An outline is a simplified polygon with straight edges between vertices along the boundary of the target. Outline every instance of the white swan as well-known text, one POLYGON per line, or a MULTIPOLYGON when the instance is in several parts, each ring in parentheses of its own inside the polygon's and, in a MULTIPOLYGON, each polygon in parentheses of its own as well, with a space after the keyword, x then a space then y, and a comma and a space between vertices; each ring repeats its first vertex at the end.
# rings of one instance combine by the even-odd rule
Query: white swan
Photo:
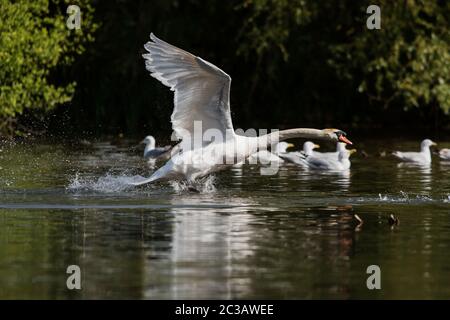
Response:
POLYGON ((154 137, 150 135, 144 138, 141 143, 145 144, 145 147, 143 155, 144 158, 149 160, 150 161, 163 160, 167 160, 170 156, 170 150, 173 148, 170 146, 160 147, 156 147, 156 141, 154 137))
POLYGON ((133 185, 141 185, 163 179, 186 179, 191 182, 198 178, 231 166, 246 159, 260 149, 290 138, 325 139, 333 141, 341 141, 351 144, 343 131, 336 129, 326 129, 322 130, 305 128, 298 128, 279 131, 257 137, 248 137, 235 134, 231 119, 229 102, 231 77, 212 64, 183 50, 164 42, 151 34, 151 40, 144 46, 148 53, 143 55, 146 65, 152 76, 174 91, 174 109, 171 117, 172 127, 176 136, 182 140, 181 150, 177 153, 163 166, 153 173, 151 177, 138 182, 134 182, 133 185))
POLYGON ((419 164, 430 164, 431 162, 431 156, 430 147, 432 146, 436 146, 437 144, 429 139, 426 139, 421 142, 421 147, 420 152, 404 152, 396 151, 392 153, 394 156, 403 161, 416 163, 419 164))
POLYGON ((350 155, 357 151, 355 148, 350 150, 343 150, 339 152, 337 158, 316 156, 317 155, 306 156, 301 159, 308 168, 321 170, 338 171, 343 171, 349 169, 351 165, 351 163, 349 159, 350 155))
POLYGON ((272 162, 284 163, 284 160, 278 156, 278 155, 282 153, 283 154, 287 153, 287 149, 295 146, 291 143, 288 143, 283 141, 277 144, 276 144, 272 151, 273 152, 271 152, 267 150, 258 151, 257 153, 253 154, 248 158, 248 162, 252 164, 260 163, 263 164, 268 164, 272 162))

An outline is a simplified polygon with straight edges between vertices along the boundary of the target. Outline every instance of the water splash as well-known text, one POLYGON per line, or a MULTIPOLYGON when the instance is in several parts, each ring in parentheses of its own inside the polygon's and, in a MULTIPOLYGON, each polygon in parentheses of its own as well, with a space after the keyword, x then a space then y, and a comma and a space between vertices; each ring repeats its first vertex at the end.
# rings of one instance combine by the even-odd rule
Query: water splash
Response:
POLYGON ((182 192, 195 190, 199 192, 200 193, 214 193, 216 190, 214 183, 215 183, 215 176, 211 175, 206 177, 199 179, 194 182, 180 181, 171 181, 170 184, 174 190, 175 192, 180 193, 182 192))
MULTIPOLYGON (((76 173, 66 188, 66 190, 74 192, 81 191, 91 191, 107 193, 122 192, 120 191, 131 190, 137 188, 131 184, 141 181, 146 178, 139 175, 131 175, 126 173, 116 174, 107 173, 106 175, 99 177, 81 177, 79 173, 76 173)), ((200 179, 199 179, 192 183, 185 181, 170 181, 169 183, 175 192, 180 193, 190 191, 197 191, 200 193, 214 193, 216 190, 214 183, 215 183, 215 176, 210 176, 200 179)), ((147 187, 152 185, 148 184, 147 187)))
POLYGON ((450 203, 450 195, 446 195, 448 196, 442 201, 445 203, 450 203))
POLYGON ((380 192, 378 200, 382 202, 399 203, 421 202, 430 202, 435 201, 434 199, 427 195, 420 195, 410 196, 407 192, 401 191, 400 191, 398 196, 386 195, 382 195, 380 192))
POLYGON ((388 201, 388 199, 387 195, 382 196, 381 192, 380 194, 379 192, 379 200, 382 201, 388 201))
POLYGON ((143 177, 138 175, 133 175, 133 176, 124 174, 120 175, 113 175, 108 173, 104 176, 98 178, 80 177, 77 172, 66 188, 66 190, 73 191, 92 191, 109 193, 110 192, 118 192, 133 188, 135 187, 131 185, 131 183, 139 181, 143 179, 143 177))

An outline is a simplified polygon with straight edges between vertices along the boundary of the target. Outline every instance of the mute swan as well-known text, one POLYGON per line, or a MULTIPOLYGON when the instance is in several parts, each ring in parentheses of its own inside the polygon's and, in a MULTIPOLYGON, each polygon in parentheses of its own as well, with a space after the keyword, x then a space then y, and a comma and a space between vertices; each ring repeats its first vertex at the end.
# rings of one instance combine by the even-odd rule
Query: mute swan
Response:
POLYGON ((174 109, 171 117, 172 127, 177 138, 181 139, 181 150, 148 178, 131 184, 140 185, 153 182, 162 179, 186 179, 190 182, 214 172, 227 168, 246 159, 260 149, 264 149, 268 146, 290 138, 324 139, 334 141, 340 141, 351 144, 343 131, 336 129, 320 129, 299 128, 278 131, 256 137, 249 137, 236 134, 233 128, 230 111, 230 88, 231 80, 230 76, 214 65, 202 59, 159 39, 151 32, 151 40, 143 46, 149 52, 143 55, 146 63, 146 69, 151 72, 152 76, 174 91, 174 109))
POLYGON ((426 139, 421 142, 421 147, 420 152, 404 152, 396 151, 392 153, 394 156, 403 161, 416 163, 419 164, 430 164, 431 162, 431 156, 430 147, 432 146, 436 146, 437 144, 429 139, 426 139))

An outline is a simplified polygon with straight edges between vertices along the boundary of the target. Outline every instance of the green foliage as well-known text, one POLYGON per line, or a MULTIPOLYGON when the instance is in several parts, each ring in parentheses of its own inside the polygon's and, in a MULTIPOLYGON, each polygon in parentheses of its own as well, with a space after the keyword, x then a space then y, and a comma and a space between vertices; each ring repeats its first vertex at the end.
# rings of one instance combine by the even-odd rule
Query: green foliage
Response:
POLYGON ((402 124, 443 126, 450 118, 443 115, 450 112, 450 40, 449 32, 450 2, 443 0, 378 1, 381 11, 381 30, 368 30, 366 26, 367 8, 372 1, 336 0, 211 0, 206 3, 200 0, 104 1, 83 0, 78 2, 83 14, 81 32, 69 31, 65 26, 67 1, 52 0, 24 1, 0 0, 0 126, 4 127, 19 114, 31 109, 33 114, 56 107, 54 127, 97 134, 121 133, 142 135, 146 132, 160 132, 162 137, 170 134, 169 120, 172 109, 172 93, 148 75, 141 55, 150 32, 219 66, 233 77, 231 97, 234 124, 239 127, 336 126, 368 127, 372 125, 396 125, 401 116, 402 124), (99 29, 92 23, 95 8, 95 20, 101 23, 99 29))
MULTIPOLYGON (((102 23, 95 35, 96 40, 74 64, 72 78, 77 80, 77 89, 73 100, 66 114, 59 114, 71 119, 63 130, 71 130, 74 134, 98 135, 123 133, 129 136, 135 134, 140 136, 145 132, 158 133, 169 141, 171 131, 170 116, 173 109, 173 93, 149 75, 142 57, 145 43, 150 40, 150 32, 154 32, 157 36, 204 58, 220 66, 225 70, 232 73, 233 80, 238 80, 239 74, 234 68, 236 64, 236 39, 230 36, 238 26, 239 16, 234 8, 236 4, 229 1, 175 0, 129 1, 117 0, 95 1, 95 18, 102 23)), ((239 86, 233 86, 233 93, 239 93, 239 86)), ((245 71, 241 68, 242 76, 249 76, 245 71)))
POLYGON ((299 24, 306 24, 311 19, 311 12, 306 0, 245 0, 235 8, 239 10, 244 10, 249 11, 248 18, 244 20, 240 35, 244 40, 241 44, 238 53, 248 55, 253 50, 259 57, 275 47, 279 49, 282 54, 284 60, 287 60, 289 54, 285 45, 291 30, 296 28, 299 24))
POLYGON ((16 116, 22 114, 26 109, 49 110, 60 104, 70 101, 74 93, 75 85, 74 81, 64 84, 51 81, 52 72, 72 63, 75 55, 84 52, 83 44, 92 39, 92 32, 95 26, 92 22, 92 8, 84 1, 60 1, 38 0, 33 1, 21 0, 17 1, 1 0, 0 5, 0 134, 11 134, 14 129, 13 121, 16 116), (65 9, 69 3, 78 4, 82 8, 82 30, 72 31, 66 27, 66 17, 65 9))
MULTIPOLYGON (((272 56, 263 57, 269 52, 279 51, 285 61, 289 54, 290 71, 299 68, 304 77, 312 80, 303 84, 309 89, 304 91, 302 100, 310 104, 315 102, 304 98, 309 94, 319 96, 323 94, 321 85, 314 82, 315 74, 322 74, 322 82, 329 82, 328 91, 332 85, 335 98, 341 104, 347 101, 363 101, 378 111, 390 107, 408 110, 415 107, 440 109, 447 114, 450 110, 450 2, 418 0, 402 1, 378 1, 377 5, 381 6, 381 30, 370 30, 366 29, 367 8, 372 2, 296 0, 292 1, 278 0, 246 0, 241 7, 249 11, 248 17, 244 25, 244 41, 241 50, 247 53, 254 51, 265 66, 263 72, 280 68, 280 62, 272 56), (313 70, 300 61, 309 59, 315 66, 313 70), (326 65, 316 65, 314 61, 322 58, 326 65), (339 92, 344 92, 350 99, 339 96, 339 92), (309 50, 300 48, 312 48, 313 56, 309 50)), ((358 114, 357 110, 349 106, 353 114, 358 114)), ((326 112, 333 112, 331 105, 326 112)), ((280 88, 275 87, 273 91, 279 92, 280 88)), ((327 101, 323 95, 321 100, 327 101)))
MULTIPOLYGON (((450 111, 450 30, 449 26, 450 6, 448 1, 424 1, 399 2, 393 1, 379 1, 382 11, 382 29, 374 31, 360 30, 353 35, 350 42, 333 44, 329 48, 333 56, 331 62, 343 79, 348 79, 354 82, 358 87, 359 92, 367 95, 369 102, 377 106, 389 107, 397 105, 406 110, 416 107, 429 107, 437 104, 446 114, 450 111)), ((366 7, 362 6, 361 11, 366 7)))

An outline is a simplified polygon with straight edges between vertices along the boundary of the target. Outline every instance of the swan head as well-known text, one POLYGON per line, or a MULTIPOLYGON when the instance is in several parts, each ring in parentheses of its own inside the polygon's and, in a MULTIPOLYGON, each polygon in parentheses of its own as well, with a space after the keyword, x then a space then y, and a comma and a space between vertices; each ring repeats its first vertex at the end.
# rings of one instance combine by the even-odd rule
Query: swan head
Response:
POLYGON ((289 143, 282 141, 283 142, 279 142, 275 147, 275 152, 278 153, 286 153, 288 148, 294 147, 295 145, 291 143, 289 143))
POLYGON ((346 144, 352 145, 353 143, 349 140, 347 139, 347 135, 344 131, 337 129, 324 129, 322 130, 325 135, 333 141, 342 142, 346 144))
POLYGON ((421 149, 423 149, 428 148, 432 146, 436 146, 437 144, 431 140, 430 139, 426 139, 421 142, 421 149))
POLYGON ((146 136, 141 142, 141 143, 151 147, 152 148, 156 147, 155 146, 155 138, 153 136, 149 135, 150 136, 146 136))
POLYGON ((303 145, 303 152, 307 155, 308 155, 312 154, 313 150, 317 148, 320 148, 320 146, 310 141, 306 141, 303 145))

